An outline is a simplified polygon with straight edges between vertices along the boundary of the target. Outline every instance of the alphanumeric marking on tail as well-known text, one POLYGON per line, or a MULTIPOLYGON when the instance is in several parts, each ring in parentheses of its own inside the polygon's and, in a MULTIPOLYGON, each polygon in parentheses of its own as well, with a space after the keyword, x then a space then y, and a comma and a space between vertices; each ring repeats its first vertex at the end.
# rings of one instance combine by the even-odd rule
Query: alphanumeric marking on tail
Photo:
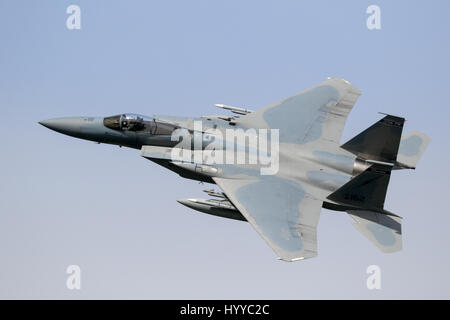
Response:
POLYGON ((366 198, 364 195, 351 193, 345 193, 344 195, 344 199, 347 200, 355 201, 360 202, 365 202, 366 198))

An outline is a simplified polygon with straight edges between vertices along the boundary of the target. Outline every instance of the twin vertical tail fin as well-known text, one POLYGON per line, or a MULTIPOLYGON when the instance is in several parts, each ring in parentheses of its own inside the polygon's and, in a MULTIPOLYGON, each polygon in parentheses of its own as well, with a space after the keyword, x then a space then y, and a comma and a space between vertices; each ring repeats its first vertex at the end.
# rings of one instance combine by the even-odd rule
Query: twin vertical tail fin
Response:
POLYGON ((415 169, 418 162, 430 142, 430 138, 425 134, 419 131, 415 131, 402 135, 405 118, 388 115, 341 146, 344 149, 354 154, 359 158, 371 162, 384 162, 393 166, 393 169, 415 169))
POLYGON ((384 210, 384 204, 392 169, 412 169, 416 167, 418 161, 425 150, 430 140, 425 134, 416 131, 409 133, 402 137, 402 132, 405 119, 387 114, 385 117, 347 142, 341 147, 357 156, 359 162, 365 169, 335 192, 329 195, 328 199, 347 207, 347 212, 354 220, 356 229, 384 252, 393 252, 401 250, 402 246, 401 229, 401 217, 384 210))
POLYGON ((337 203, 351 207, 369 209, 367 210, 383 211, 384 204, 392 167, 377 164, 373 164, 360 174, 352 179, 333 193, 328 196, 329 199, 337 203))
POLYGON ((353 153, 362 159, 390 163, 395 163, 400 143, 403 127, 405 120, 404 118, 388 115, 341 146, 344 149, 353 153))
POLYGON ((364 166, 365 170, 339 189, 332 193, 328 198, 338 203, 357 208, 363 208, 368 210, 383 211, 384 203, 392 169, 396 166, 397 159, 397 155, 401 139, 402 131, 405 120, 404 118, 388 115, 340 147, 356 155, 359 161, 364 166))

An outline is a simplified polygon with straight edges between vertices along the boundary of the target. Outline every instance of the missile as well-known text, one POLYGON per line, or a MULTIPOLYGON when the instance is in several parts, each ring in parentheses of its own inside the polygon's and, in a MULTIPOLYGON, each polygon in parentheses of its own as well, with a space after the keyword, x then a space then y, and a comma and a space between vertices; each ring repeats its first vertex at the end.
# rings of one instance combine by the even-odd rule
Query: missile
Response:
POLYGON ((217 192, 213 189, 208 189, 210 190, 203 190, 203 192, 207 193, 209 196, 216 197, 224 199, 227 199, 223 192, 217 192))
POLYGON ((226 200, 204 199, 194 199, 183 199, 177 200, 177 202, 194 210, 208 214, 225 218, 236 220, 247 221, 243 216, 230 202, 226 200))
POLYGON ((235 107, 222 104, 215 104, 215 108, 216 107, 224 109, 229 110, 234 113, 242 115, 245 115, 254 111, 248 109, 235 107))

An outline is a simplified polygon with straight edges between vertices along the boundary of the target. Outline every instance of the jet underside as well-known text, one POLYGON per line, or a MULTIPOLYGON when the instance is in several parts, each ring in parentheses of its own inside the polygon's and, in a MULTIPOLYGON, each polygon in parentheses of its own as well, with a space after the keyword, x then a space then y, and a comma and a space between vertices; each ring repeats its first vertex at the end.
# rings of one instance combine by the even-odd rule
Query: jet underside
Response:
POLYGON ((42 125, 61 133, 82 139, 139 149, 143 157, 172 171, 184 178, 213 184, 221 190, 204 190, 210 198, 194 198, 177 200, 182 204, 197 211, 221 217, 249 222, 282 261, 295 261, 317 256, 317 229, 321 208, 347 212, 353 219, 355 228, 383 252, 394 252, 402 249, 401 217, 386 210, 384 206, 390 177, 395 170, 414 169, 429 142, 427 135, 417 131, 403 134, 405 118, 387 115, 343 145, 340 141, 347 117, 361 93, 358 89, 344 79, 329 79, 314 87, 256 111, 224 105, 215 105, 234 114, 192 118, 161 116, 148 117, 134 114, 123 114, 104 118, 82 117, 61 118, 41 121, 42 125))

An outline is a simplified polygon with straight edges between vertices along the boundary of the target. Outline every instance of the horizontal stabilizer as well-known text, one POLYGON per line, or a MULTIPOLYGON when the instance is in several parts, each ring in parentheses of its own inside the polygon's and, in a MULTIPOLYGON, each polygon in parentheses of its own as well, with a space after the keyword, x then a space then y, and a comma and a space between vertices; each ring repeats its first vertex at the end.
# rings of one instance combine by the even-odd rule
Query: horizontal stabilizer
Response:
POLYGON ((425 134, 421 132, 417 131, 413 131, 406 134, 402 136, 398 152, 397 158, 397 162, 402 165, 405 165, 412 168, 415 168, 420 158, 426 149, 431 139, 425 134))
POLYGON ((405 119, 404 118, 388 115, 341 146, 344 149, 352 153, 365 160, 374 160, 383 162, 394 163, 396 160, 403 127, 405 119))
POLYGON ((355 223, 353 224, 356 229, 374 244, 383 252, 388 253, 396 252, 402 250, 402 245, 401 218, 397 216, 391 216, 377 212, 361 210, 348 210, 347 213, 354 219, 355 223))

